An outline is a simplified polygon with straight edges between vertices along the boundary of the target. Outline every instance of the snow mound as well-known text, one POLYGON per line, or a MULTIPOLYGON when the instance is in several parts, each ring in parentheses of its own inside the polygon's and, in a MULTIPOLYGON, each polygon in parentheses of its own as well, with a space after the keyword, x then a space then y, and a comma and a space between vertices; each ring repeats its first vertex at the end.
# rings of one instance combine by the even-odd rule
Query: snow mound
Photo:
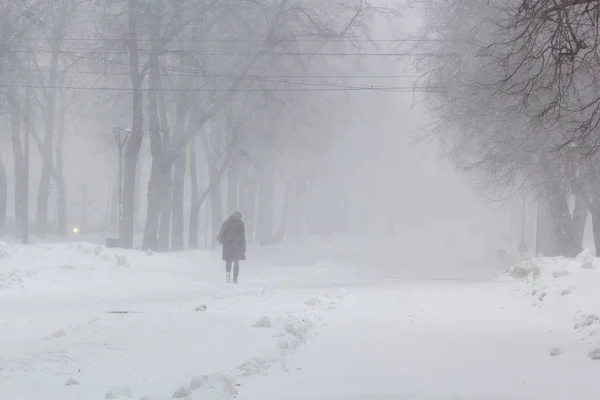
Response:
MULTIPOLYGON (((538 258, 522 262, 508 269, 501 278, 514 280, 517 285, 516 295, 522 298, 532 306, 534 310, 539 310, 543 317, 564 322, 566 327, 570 325, 574 335, 578 336, 580 341, 591 345, 599 350, 589 357, 593 359, 600 359, 600 339, 596 333, 600 327, 600 269, 596 268, 598 261, 587 249, 572 259, 559 257, 551 258, 538 258)), ((554 349, 549 353, 553 356, 554 349)), ((595 350, 590 349, 592 354, 595 350)))
POLYGON ((596 315, 591 314, 589 315, 585 315, 581 316, 580 320, 574 324, 574 329, 579 330, 581 330, 591 326, 599 322, 600 320, 596 315))
POLYGON ((263 316, 256 322, 254 326, 259 327, 268 328, 272 326, 272 323, 270 318, 266 316, 263 316))
POLYGON ((312 298, 305 301, 305 304, 310 307, 312 307, 318 305, 321 301, 321 300, 316 298, 312 298))
POLYGON ((57 338, 66 337, 67 335, 66 331, 61 329, 61 330, 56 331, 50 336, 53 338, 57 338))
POLYGON ((506 271, 505 276, 518 279, 522 279, 527 278, 531 276, 536 278, 540 276, 541 272, 539 267, 534 260, 528 260, 512 266, 506 271))
POLYGON ((0 290, 17 289, 46 288, 53 287, 60 289, 68 286, 76 290, 81 287, 83 279, 88 279, 93 282, 97 282, 98 273, 104 273, 105 282, 116 281, 105 275, 121 270, 130 265, 128 258, 122 250, 114 251, 88 243, 46 244, 39 244, 27 246, 19 245, 10 245, 0 241, 0 290), (107 265, 113 268, 106 268, 107 265))
POLYGON ((80 382, 73 378, 71 378, 67 380, 65 384, 67 386, 78 386, 80 382))
POLYGON ((188 389, 194 394, 195 398, 202 399, 227 400, 235 398, 238 394, 237 385, 234 378, 223 373, 219 373, 215 374, 193 378, 188 389))
POLYGON ((119 267, 129 267, 130 265, 127 257, 121 254, 111 252, 104 246, 96 245, 89 243, 83 242, 78 243, 69 243, 68 246, 69 248, 78 253, 90 256, 97 257, 103 260, 111 262, 114 266, 119 267))
POLYGON ((588 357, 592 359, 593 360, 600 360, 600 348, 596 348, 588 353, 588 357))
POLYGON ((552 275, 555 278, 559 278, 572 275, 571 274, 571 273, 565 269, 561 269, 553 272, 552 275))
POLYGON ((562 355, 563 353, 561 349, 557 348, 552 348, 550 352, 550 355, 554 357, 557 356, 562 355))
POLYGON ((594 257, 589 250, 590 249, 586 249, 578 255, 576 257, 574 261, 577 264, 582 268, 587 269, 595 269, 597 268, 596 263, 596 261, 594 257))
POLYGON ((17 252, 16 248, 7 243, 3 242, 0 242, 0 260, 6 260, 12 258, 17 252))
POLYGON ((185 398, 191 395, 192 395, 192 391, 189 388, 185 387, 181 387, 177 389, 176 389, 172 397, 175 398, 185 398))
POLYGON ((31 271, 20 271, 16 270, 18 271, 13 271, 6 274, 0 275, 0 289, 10 289, 15 287, 24 288, 26 282, 32 278, 36 273, 31 271))

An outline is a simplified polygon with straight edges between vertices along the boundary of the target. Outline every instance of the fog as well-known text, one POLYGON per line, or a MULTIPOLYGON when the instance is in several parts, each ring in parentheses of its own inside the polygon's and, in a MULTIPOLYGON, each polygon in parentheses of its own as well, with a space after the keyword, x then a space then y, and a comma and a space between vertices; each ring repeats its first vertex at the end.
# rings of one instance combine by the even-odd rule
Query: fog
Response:
POLYGON ((4 93, 2 105, 2 162, 5 179, 4 234, 7 240, 55 241, 119 239, 119 246, 167 251, 215 247, 219 226, 234 210, 241 210, 247 223, 250 244, 267 246, 319 236, 324 242, 350 236, 376 246, 379 239, 436 247, 459 241, 469 244, 463 249, 483 254, 503 248, 515 251, 511 230, 518 232, 518 205, 492 201, 478 194, 474 177, 455 169, 431 134, 431 120, 418 79, 423 73, 415 61, 419 52, 414 39, 422 34, 423 11, 418 7, 368 7, 350 2, 329 7, 307 2, 301 6, 308 14, 282 17, 274 3, 265 2, 262 18, 251 3, 237 8, 240 12, 227 13, 227 1, 206 8, 190 4, 176 7, 161 1, 132 8, 122 1, 100 6, 85 2, 4 6, 12 22, 5 21, 1 71, 4 93), (123 217, 119 224, 119 154, 114 135, 129 139, 123 151, 123 217), (26 138, 30 140, 29 174, 22 168, 26 138), (281 25, 262 41, 271 17, 281 25), (305 26, 307 15, 318 15, 323 18, 305 26), (18 206, 28 201, 28 216, 23 216, 18 206), (248 26, 246 16, 263 22, 248 26), (29 232, 23 231, 23 217, 28 219, 29 232), (200 207, 194 215, 192 202, 200 207), (28 192, 21 186, 28 180, 28 192), (198 20, 185 18, 187 12, 198 20))
POLYGON ((0 400, 163 399, 205 400, 530 399, 554 400, 599 398, 600 334, 600 261, 592 249, 600 249, 600 83, 598 63, 600 0, 418 0, 0 0, 0 400))

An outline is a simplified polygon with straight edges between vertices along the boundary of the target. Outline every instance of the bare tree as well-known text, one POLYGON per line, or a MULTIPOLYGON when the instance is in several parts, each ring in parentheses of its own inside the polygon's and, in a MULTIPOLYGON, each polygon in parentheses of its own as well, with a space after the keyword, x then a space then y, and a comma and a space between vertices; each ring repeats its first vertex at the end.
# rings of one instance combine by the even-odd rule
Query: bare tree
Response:
MULTIPOLYGON (((299 36, 330 38, 343 37, 352 27, 360 25, 362 16, 372 9, 366 1, 360 3, 339 31, 327 26, 320 18, 312 18, 319 14, 317 10, 301 1, 277 0, 279 1, 265 1, 263 5, 250 2, 243 4, 237 3, 235 8, 227 7, 228 3, 222 3, 215 9, 209 8, 214 21, 207 25, 211 30, 219 32, 222 28, 231 29, 235 24, 236 18, 245 23, 237 26, 237 35, 261 37, 259 50, 247 53, 240 51, 241 41, 233 49, 239 54, 234 65, 240 65, 232 71, 233 79, 226 76, 194 83, 199 86, 208 84, 216 90, 207 97, 197 99, 199 106, 194 112, 199 116, 193 119, 194 126, 183 129, 177 129, 167 143, 163 140, 159 145, 159 136, 156 132, 151 132, 150 139, 154 138, 153 173, 149 185, 148 210, 143 247, 148 248, 157 248, 158 226, 166 226, 170 218, 159 219, 161 204, 165 204, 165 193, 172 193, 169 184, 172 179, 172 166, 181 156, 191 137, 197 133, 203 131, 203 126, 214 118, 231 100, 239 89, 252 87, 244 79, 252 70, 266 61, 274 61, 265 58, 263 53, 288 50, 285 46, 299 36), (257 18, 256 24, 248 24, 248 16, 257 18)), ((193 61, 197 68, 201 70, 209 69, 213 64, 223 65, 223 59, 212 57, 196 57, 193 61)), ((213 226, 221 217, 222 200, 218 197, 218 193, 213 190, 211 197, 212 201, 213 226)), ((157 56, 152 63, 157 71, 165 65, 160 61, 161 57, 156 51, 157 56)), ((200 22, 207 11, 206 7, 195 11, 200 22)), ((218 176, 218 168, 211 167, 211 181, 218 176)), ((162 214, 169 214, 168 207, 164 207, 162 214)), ((158 126, 155 119, 149 126, 158 126)), ((189 32, 195 33, 193 25, 189 32)), ((189 58, 185 65, 191 65, 189 58)), ((161 246, 165 251, 169 246, 161 246)))
POLYGON ((548 208, 554 235, 553 251, 559 254, 572 256, 581 250, 583 230, 588 213, 586 204, 583 200, 580 181, 573 172, 581 168, 572 154, 574 149, 564 150, 570 132, 581 112, 563 114, 569 95, 563 89, 559 81, 565 77, 564 71, 548 72, 554 49, 548 49, 549 55, 537 51, 544 46, 545 30, 525 23, 539 23, 537 19, 526 18, 521 21, 513 19, 533 2, 524 1, 522 5, 513 6, 498 2, 473 6, 458 1, 432 2, 433 6, 427 11, 428 27, 427 37, 436 37, 427 44, 434 56, 422 59, 419 66, 427 72, 421 81, 427 84, 427 104, 434 123, 431 132, 444 153, 463 169, 478 173, 485 189, 492 190, 496 198, 503 199, 518 191, 532 190, 548 208), (536 40, 526 36, 534 32, 540 35, 536 40))

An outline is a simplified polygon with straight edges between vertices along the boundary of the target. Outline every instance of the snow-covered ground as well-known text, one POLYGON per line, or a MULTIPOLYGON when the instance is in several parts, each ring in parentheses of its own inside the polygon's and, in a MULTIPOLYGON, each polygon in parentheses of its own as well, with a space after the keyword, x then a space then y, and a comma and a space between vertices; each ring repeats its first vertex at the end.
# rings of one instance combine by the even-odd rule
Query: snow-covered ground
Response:
MULTIPOLYGON (((512 267, 500 280, 509 281, 515 280, 517 284, 514 288, 514 295, 522 299, 525 303, 535 309, 539 318, 547 323, 555 324, 570 332, 584 345, 585 353, 576 356, 587 356, 593 359, 600 357, 600 261, 592 256, 589 251, 584 251, 574 259, 556 258, 543 258, 525 261, 512 267)), ((562 346, 560 353, 573 353, 572 347, 576 341, 569 341, 556 344, 562 346)))
POLYGON ((321 240, 309 243, 250 250, 252 260, 242 265, 241 285, 226 285, 218 252, 195 252, 176 254, 147 254, 143 252, 112 250, 86 243, 54 244, 25 247, 0 243, 0 399, 19 400, 118 399, 256 400, 295 399, 542 399, 599 398, 600 386, 595 383, 600 370, 595 350, 600 347, 600 272, 600 263, 585 252, 576 259, 540 259, 524 262, 502 274, 504 267, 489 250, 467 251, 468 243, 438 244, 434 253, 426 247, 385 244, 361 247, 358 242, 321 240))
MULTIPOLYGON (((1 244, 0 249, 0 399, 26 400, 138 398, 166 399, 173 397, 185 398, 193 392, 196 398, 212 393, 209 398, 228 399, 236 392, 237 381, 241 378, 284 367, 286 358, 307 340, 321 323, 321 317, 335 308, 344 294, 341 288, 299 287, 285 283, 294 279, 294 267, 289 267, 287 277, 272 264, 253 269, 253 265, 242 265, 241 285, 224 285, 224 271, 217 253, 187 253, 172 255, 112 251, 91 244, 39 245, 26 248, 1 244)), ((302 275, 323 274, 318 267, 303 268, 302 275)))
POLYGON ((594 361, 595 349, 600 346, 600 338, 593 333, 598 326, 600 271, 589 269, 595 261, 583 254, 578 260, 536 260, 524 264, 526 272, 518 279, 508 274, 494 281, 477 283, 464 281, 428 281, 401 283, 393 287, 359 288, 349 291, 343 303, 329 320, 329 326, 314 343, 292 357, 288 363, 291 373, 278 372, 243 382, 240 398, 249 400, 302 399, 379 399, 453 399, 544 399, 598 398, 600 391, 597 379, 600 373, 600 361, 594 361))

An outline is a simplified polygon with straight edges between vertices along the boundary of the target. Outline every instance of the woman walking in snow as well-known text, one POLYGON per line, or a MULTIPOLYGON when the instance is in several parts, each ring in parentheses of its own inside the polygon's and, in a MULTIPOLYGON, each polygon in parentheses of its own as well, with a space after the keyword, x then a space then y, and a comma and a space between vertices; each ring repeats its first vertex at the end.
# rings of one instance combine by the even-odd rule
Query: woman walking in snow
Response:
POLYGON ((232 264, 234 269, 233 274, 233 282, 238 284, 239 266, 239 261, 246 259, 245 253, 246 249, 245 226, 242 220, 242 214, 238 211, 236 211, 223 223, 217 239, 223 246, 222 251, 222 258, 226 265, 226 279, 228 283, 231 282, 231 274, 232 264))

